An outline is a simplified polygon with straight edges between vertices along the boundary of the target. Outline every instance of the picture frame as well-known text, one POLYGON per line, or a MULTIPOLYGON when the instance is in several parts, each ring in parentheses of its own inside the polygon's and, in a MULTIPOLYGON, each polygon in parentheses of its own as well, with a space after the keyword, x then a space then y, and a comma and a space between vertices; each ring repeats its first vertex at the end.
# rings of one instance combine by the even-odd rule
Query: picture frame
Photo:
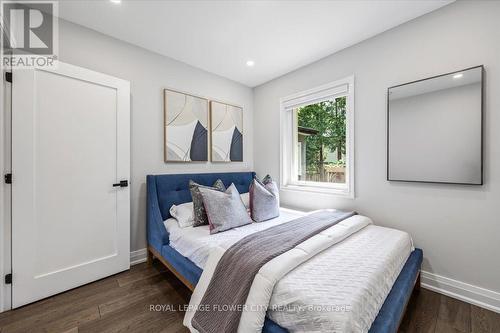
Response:
POLYGON ((209 100, 205 98, 182 92, 169 89, 163 89, 164 115, 164 160, 166 163, 173 162, 208 162, 208 142, 209 120, 209 100))
POLYGON ((244 134, 243 123, 243 108, 239 106, 217 101, 210 101, 210 131, 211 135, 210 154, 212 162, 243 162, 243 138, 244 134))

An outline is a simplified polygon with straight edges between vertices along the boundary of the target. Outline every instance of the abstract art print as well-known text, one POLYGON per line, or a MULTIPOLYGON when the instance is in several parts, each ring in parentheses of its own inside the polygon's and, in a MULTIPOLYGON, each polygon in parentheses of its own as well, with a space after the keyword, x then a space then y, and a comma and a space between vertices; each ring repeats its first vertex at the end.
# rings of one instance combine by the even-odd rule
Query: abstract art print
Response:
POLYGON ((210 102, 211 126, 211 160, 214 162, 243 162, 243 108, 219 102, 212 101, 210 102))
POLYGON ((208 161, 208 100, 187 94, 165 89, 164 91, 165 145, 165 162, 179 162, 202 161, 208 161))

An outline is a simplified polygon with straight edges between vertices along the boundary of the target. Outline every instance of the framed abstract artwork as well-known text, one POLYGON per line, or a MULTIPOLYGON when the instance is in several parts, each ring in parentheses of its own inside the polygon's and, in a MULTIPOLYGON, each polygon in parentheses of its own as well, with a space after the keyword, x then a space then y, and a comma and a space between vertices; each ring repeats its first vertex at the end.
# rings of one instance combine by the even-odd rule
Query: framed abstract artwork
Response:
POLYGON ((211 141, 211 162, 243 162, 243 108, 215 101, 211 101, 210 104, 211 141))
POLYGON ((166 89, 164 91, 164 122, 165 162, 180 162, 203 161, 208 161, 208 125, 209 103, 207 99, 166 89))

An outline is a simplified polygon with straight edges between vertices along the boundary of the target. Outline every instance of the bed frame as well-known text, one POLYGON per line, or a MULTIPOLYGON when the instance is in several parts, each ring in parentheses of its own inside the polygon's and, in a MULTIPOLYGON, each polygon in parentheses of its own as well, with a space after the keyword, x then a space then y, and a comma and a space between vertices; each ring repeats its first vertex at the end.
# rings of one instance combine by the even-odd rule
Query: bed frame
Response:
MULTIPOLYGON (((171 206, 191 201, 191 195, 188 187, 189 179, 204 185, 211 185, 220 178, 227 187, 233 182, 240 193, 246 193, 252 180, 255 176, 255 172, 236 172, 232 173, 177 174, 163 175, 147 175, 147 216, 148 264, 155 258, 164 265, 188 288, 193 291, 203 271, 191 261, 169 246, 169 235, 162 221, 171 217, 169 211, 171 206)), ((421 249, 415 249, 410 255, 378 314, 371 326, 369 333, 395 333, 398 329, 405 312, 412 293, 420 290, 420 275, 423 253, 421 249)), ((266 317, 262 333, 287 333, 286 329, 266 317)))

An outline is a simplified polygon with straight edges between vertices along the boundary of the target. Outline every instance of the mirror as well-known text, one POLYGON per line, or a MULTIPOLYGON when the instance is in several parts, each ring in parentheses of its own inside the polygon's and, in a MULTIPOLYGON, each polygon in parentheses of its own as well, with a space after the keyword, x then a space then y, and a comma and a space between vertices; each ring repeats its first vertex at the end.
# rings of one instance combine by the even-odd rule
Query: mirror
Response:
POLYGON ((483 65, 468 69, 392 87, 388 89, 388 131, 387 136, 388 152, 387 179, 391 181, 401 181, 464 184, 483 185, 482 156, 482 105, 483 83, 483 65))

